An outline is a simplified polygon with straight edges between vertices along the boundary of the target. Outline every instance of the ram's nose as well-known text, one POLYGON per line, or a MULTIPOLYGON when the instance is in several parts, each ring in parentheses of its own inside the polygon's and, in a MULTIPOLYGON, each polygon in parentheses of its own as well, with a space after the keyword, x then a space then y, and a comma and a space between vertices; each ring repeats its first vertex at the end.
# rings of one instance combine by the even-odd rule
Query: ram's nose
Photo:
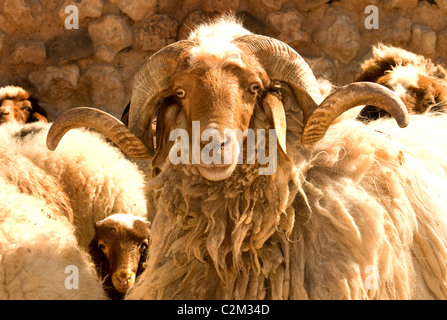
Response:
POLYGON ((122 293, 125 293, 133 284, 135 280, 135 273, 130 269, 123 269, 116 272, 115 273, 113 277, 112 275, 112 281, 114 286, 116 290, 122 293))
POLYGON ((232 134, 222 133, 222 134, 216 130, 212 135, 203 137, 205 141, 200 141, 201 159, 201 165, 207 165, 220 166, 233 164, 234 157, 235 153, 234 146, 234 140, 232 134), (209 139, 209 137, 213 137, 209 139))
POLYGON ((231 137, 225 137, 222 139, 215 139, 211 142, 207 141, 201 141, 200 144, 201 150, 203 150, 207 152, 219 152, 219 153, 223 150, 225 146, 228 146, 231 142, 231 137))
POLYGON ((120 272, 118 276, 118 280, 124 285, 128 285, 127 284, 131 278, 131 272, 128 270, 124 270, 120 272))

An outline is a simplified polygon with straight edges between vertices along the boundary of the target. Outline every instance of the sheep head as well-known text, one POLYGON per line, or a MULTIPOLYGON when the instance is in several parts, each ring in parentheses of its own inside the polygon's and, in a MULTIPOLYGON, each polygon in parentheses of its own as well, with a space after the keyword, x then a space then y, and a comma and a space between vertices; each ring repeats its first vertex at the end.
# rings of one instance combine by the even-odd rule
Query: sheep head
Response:
MULTIPOLYGON (((169 140, 170 131, 179 126, 186 127, 191 138, 192 123, 199 120, 201 132, 211 128, 218 132, 220 139, 211 149, 224 157, 222 142, 229 143, 233 152, 230 164, 212 165, 196 162, 201 175, 210 180, 223 180, 230 176, 235 169, 240 150, 237 140, 225 134, 226 129, 243 131, 249 127, 255 112, 263 112, 276 132, 278 144, 277 150, 286 153, 286 136, 287 126, 284 106, 281 97, 281 85, 289 88, 295 105, 302 111, 300 115, 304 124, 302 139, 302 144, 312 144, 322 139, 333 120, 346 110, 361 104, 372 104, 384 109, 394 116, 401 127, 406 126, 409 120, 404 104, 391 91, 379 85, 371 83, 358 83, 349 85, 334 92, 323 101, 314 76, 304 59, 290 47, 281 41, 261 35, 248 34, 232 40, 223 52, 203 51, 197 42, 190 40, 179 41, 166 47, 153 55, 141 69, 135 80, 128 117, 128 128, 136 136, 135 140, 143 143, 145 148, 143 153, 152 160, 152 165, 156 167, 165 161, 174 142, 169 140), (152 129, 156 120, 156 130, 152 129)), ((67 126, 61 124, 67 121, 63 118, 56 121, 57 129, 50 130, 47 141, 50 149, 54 149, 67 126)), ((77 113, 72 119, 80 118, 77 113)), ((78 126, 84 125, 78 121, 78 126)))
MULTIPOLYGON (((373 57, 362 64, 362 73, 357 77, 356 81, 371 81, 382 85, 394 91, 402 100, 406 106, 410 114, 421 114, 427 112, 446 112, 447 90, 447 71, 440 65, 435 65, 431 60, 403 49, 387 45, 379 44, 372 49, 373 57)), ((378 109, 374 106, 366 106, 359 115, 359 119, 365 121, 374 120, 378 118, 389 116, 387 112, 378 109)))
POLYGON ((111 280, 112 288, 106 288, 109 294, 113 296, 113 288, 120 293, 123 294, 134 284, 136 278, 143 270, 143 263, 145 262, 148 251, 150 238, 150 223, 145 219, 128 214, 114 214, 103 220, 99 221, 95 224, 95 234, 89 246, 89 252, 96 266, 98 272, 101 278, 105 280, 105 284, 111 280))
POLYGON ((39 106, 35 100, 30 98, 29 93, 20 87, 11 86, 0 88, 0 124, 10 122, 14 122, 22 124, 38 121, 47 122, 46 112, 39 106))

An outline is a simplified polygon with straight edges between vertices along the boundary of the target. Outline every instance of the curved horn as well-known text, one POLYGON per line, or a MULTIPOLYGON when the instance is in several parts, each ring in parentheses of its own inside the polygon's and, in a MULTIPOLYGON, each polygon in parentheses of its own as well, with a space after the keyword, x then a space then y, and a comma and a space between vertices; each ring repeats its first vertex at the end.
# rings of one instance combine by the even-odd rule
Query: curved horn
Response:
POLYGON ((307 63, 304 60, 295 50, 285 43, 276 39, 265 36, 253 34, 249 34, 241 37, 234 40, 233 43, 245 45, 257 58, 259 62, 265 69, 271 80, 278 80, 288 83, 292 88, 294 92, 295 98, 303 111, 304 124, 322 100, 322 98, 315 77, 307 63))
POLYGON ((96 130, 102 133, 120 148, 124 153, 133 158, 138 159, 149 159, 153 157, 153 153, 149 152, 148 150, 138 137, 137 137, 121 122, 109 114, 98 109, 81 107, 69 110, 65 112, 55 120, 49 130, 47 137, 47 147, 51 150, 55 150, 64 134, 71 129, 81 127, 88 127, 96 130))
POLYGON ((400 127, 407 127, 409 120, 407 109, 403 102, 394 92, 383 86, 375 83, 365 82, 356 82, 342 87, 329 95, 313 113, 306 123, 303 131, 302 144, 312 144, 322 139, 333 121, 344 112, 354 107, 361 105, 373 105, 385 110, 393 116, 400 127))
POLYGON ((149 149, 153 150, 153 142, 151 128, 152 119, 156 116, 162 98, 169 88, 171 78, 179 63, 181 55, 195 45, 195 42, 187 40, 182 40, 169 45, 155 53, 140 70, 134 81, 134 85, 129 113, 129 127, 133 133, 143 141, 149 149))

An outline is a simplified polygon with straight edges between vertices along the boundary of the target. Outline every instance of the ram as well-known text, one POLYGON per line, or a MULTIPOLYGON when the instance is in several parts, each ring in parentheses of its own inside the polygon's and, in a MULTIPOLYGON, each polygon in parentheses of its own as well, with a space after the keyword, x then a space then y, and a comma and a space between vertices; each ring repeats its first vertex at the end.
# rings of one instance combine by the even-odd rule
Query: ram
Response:
POLYGON ((8 86, 0 88, 0 124, 10 122, 15 122, 21 124, 39 121, 47 122, 47 112, 38 104, 36 99, 31 98, 29 93, 23 88, 15 86, 8 86))
MULTIPOLYGON (((378 83, 394 91, 402 100, 405 104, 410 114, 422 114, 428 112, 438 113, 441 112, 446 113, 447 89, 447 71, 440 65, 434 64, 431 60, 400 48, 380 44, 372 48, 373 57, 362 64, 362 73, 357 77, 356 81, 369 81, 378 83)), ((366 106, 359 115, 360 119, 367 120, 372 120, 389 115, 386 111, 380 110, 373 106, 366 106)))
POLYGON ((152 244, 145 270, 126 296, 130 299, 366 299, 447 298, 447 251, 445 220, 447 204, 443 193, 447 185, 445 161, 446 144, 432 137, 443 136, 445 125, 439 126, 440 117, 419 117, 407 128, 397 130, 394 120, 385 120, 369 126, 354 120, 332 121, 346 110, 359 105, 373 105, 384 109, 392 115, 402 128, 410 121, 405 105, 392 91, 378 84, 359 82, 339 88, 323 99, 314 76, 305 61, 288 45, 275 39, 250 33, 234 20, 222 18, 200 27, 186 40, 169 45, 152 56, 136 76, 128 118, 128 127, 106 113, 88 108, 70 110, 55 121, 47 136, 47 147, 54 149, 66 131, 76 126, 89 126, 100 130, 128 154, 137 158, 150 158, 154 167, 159 167, 160 172, 147 186, 159 191, 156 216, 152 223, 152 244), (192 155, 188 154, 190 162, 174 164, 169 160, 183 151, 190 151, 205 141, 190 141, 189 149, 174 132, 192 134, 200 121, 200 134, 209 129, 219 133, 203 147, 224 163, 206 163, 201 159, 193 163, 192 155), (267 156, 277 156, 276 170, 270 174, 260 174, 259 146, 271 151, 269 143, 276 147, 267 156), (241 141, 227 134, 225 130, 265 134, 260 145, 250 146, 248 133, 241 141), (419 121, 424 122, 425 134, 413 131, 419 121), (253 147, 257 152, 254 163, 245 156, 253 147), (376 281, 370 281, 370 270, 377 270, 376 281), (226 163, 225 148, 231 151, 230 163, 226 163), (171 148, 183 144, 183 149, 171 148))

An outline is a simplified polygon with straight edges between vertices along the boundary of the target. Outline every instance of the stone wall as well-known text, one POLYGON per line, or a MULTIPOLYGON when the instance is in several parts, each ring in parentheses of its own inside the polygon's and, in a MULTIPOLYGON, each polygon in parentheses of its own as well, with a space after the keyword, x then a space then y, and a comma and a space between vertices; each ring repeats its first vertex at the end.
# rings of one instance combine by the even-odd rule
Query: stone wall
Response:
POLYGON ((338 85, 343 85, 353 80, 360 69, 360 65, 370 54, 371 45, 381 42, 389 43, 431 57, 435 62, 447 65, 447 0, 422 1, 408 0, 195 0, 0 0, 0 86, 13 84, 22 86, 38 98, 42 105, 46 107, 52 119, 66 109, 79 106, 94 106, 119 116, 130 98, 133 76, 147 57, 166 45, 186 36, 195 25, 225 11, 232 11, 242 18, 247 28, 255 32, 275 37, 290 44, 308 61, 317 76, 326 77, 338 85), (374 5, 378 15, 374 22, 376 27, 371 28, 372 13, 364 9, 369 5, 374 5), (78 28, 67 29, 74 26, 73 11, 68 10, 74 5, 78 11, 78 28))

